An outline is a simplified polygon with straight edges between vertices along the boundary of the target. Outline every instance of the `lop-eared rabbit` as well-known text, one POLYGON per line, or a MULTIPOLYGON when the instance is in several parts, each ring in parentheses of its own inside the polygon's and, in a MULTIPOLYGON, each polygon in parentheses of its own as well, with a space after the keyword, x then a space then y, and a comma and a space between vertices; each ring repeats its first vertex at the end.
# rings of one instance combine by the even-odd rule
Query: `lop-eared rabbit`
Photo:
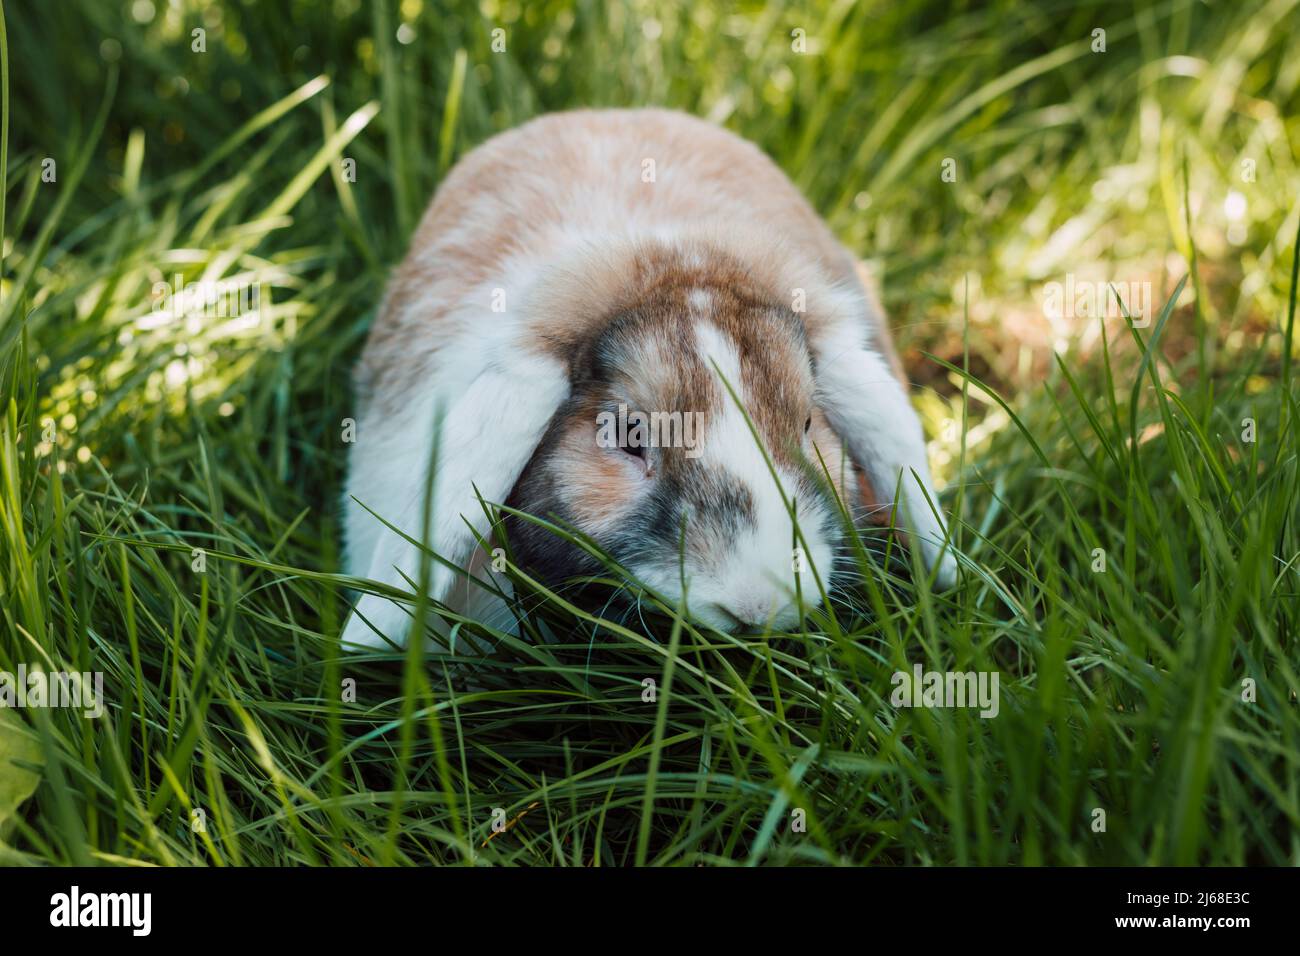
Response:
MULTIPOLYGON (((470 574, 486 574, 484 543, 493 533, 481 502, 505 504, 575 529, 599 545, 637 580, 677 607, 684 589, 692 618, 717 628, 790 627, 819 595, 812 569, 827 578, 846 551, 845 508, 864 526, 893 520, 941 587, 954 583, 956 570, 933 495, 921 428, 879 304, 859 278, 854 260, 782 172, 755 146, 715 125, 674 111, 649 109, 580 111, 546 115, 491 139, 467 155, 442 182, 388 288, 356 371, 357 423, 345 495, 347 571, 407 592, 420 577, 421 549, 385 522, 470 574), (430 508, 425 513, 430 462, 435 461, 430 508)), ((506 532, 518 564, 548 583, 596 569, 591 554, 530 523, 511 519, 506 532)), ((344 629, 346 645, 404 644, 411 621, 410 605, 364 593, 344 629)), ((476 585, 436 560, 427 566, 429 595, 453 608, 475 608, 476 585)))

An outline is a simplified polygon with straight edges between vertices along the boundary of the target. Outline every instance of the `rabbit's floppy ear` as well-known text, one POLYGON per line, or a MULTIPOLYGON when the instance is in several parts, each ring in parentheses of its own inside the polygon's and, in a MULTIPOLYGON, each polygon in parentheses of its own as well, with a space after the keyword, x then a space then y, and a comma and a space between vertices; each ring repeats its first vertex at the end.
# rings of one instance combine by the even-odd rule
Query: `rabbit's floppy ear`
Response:
MULTIPOLYGON (((359 424, 356 473, 349 476, 349 489, 360 504, 381 517, 354 536, 350 546, 367 550, 350 554, 350 564, 370 579, 408 592, 420 576, 422 549, 382 524, 387 522, 458 568, 466 568, 480 538, 486 539, 490 530, 479 496, 490 505, 504 503, 571 388, 566 363, 546 351, 520 321, 485 322, 480 315, 440 349, 417 384, 399 399, 385 395, 386 407, 375 399, 359 424), (424 527, 426 478, 434 445, 436 450, 428 526, 424 527)), ((347 623, 342 640, 348 644, 383 647, 382 636, 402 645, 412 617, 404 605, 374 594, 363 594, 347 623)), ((452 569, 430 558, 429 595, 445 602, 459 577, 452 569)))
POLYGON ((920 421, 909 401, 905 382, 893 373, 898 367, 885 335, 883 317, 878 306, 859 285, 814 284, 807 296, 809 342, 814 359, 817 402, 853 459, 866 473, 870 487, 882 502, 892 502, 897 488, 898 524, 919 547, 927 570, 937 569, 936 582, 946 588, 956 583, 956 563, 945 543, 945 524, 937 512, 937 497, 933 491, 920 421))

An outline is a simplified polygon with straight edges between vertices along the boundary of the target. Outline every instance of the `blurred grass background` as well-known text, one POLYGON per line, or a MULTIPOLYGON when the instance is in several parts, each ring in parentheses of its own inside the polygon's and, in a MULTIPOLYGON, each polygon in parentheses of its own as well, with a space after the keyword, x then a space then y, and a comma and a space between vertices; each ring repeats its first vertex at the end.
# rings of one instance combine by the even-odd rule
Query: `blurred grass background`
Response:
POLYGON ((1289 350, 1300 205, 1298 2, 693 3, 188 2, 6 3, 8 102, 0 308, 2 671, 26 662, 106 673, 111 711, 97 722, 61 710, 28 712, 33 744, 7 780, 31 799, 0 826, 6 861, 199 863, 412 862, 1300 863, 1300 722, 1296 701, 1297 438, 1289 350), (438 180, 469 147, 540 112, 580 106, 672 105, 712 119, 757 142, 789 173, 848 246, 876 264, 967 554, 964 586, 935 597, 883 573, 800 634, 727 640, 685 628, 657 643, 643 629, 589 621, 541 594, 541 612, 569 641, 552 648, 509 647, 461 694, 437 662, 335 655, 348 592, 335 572, 349 370, 391 268, 438 180), (889 708, 890 673, 917 660, 939 669, 1000 669, 1004 702, 999 718, 889 708), (1049 316, 1043 289, 1066 278, 1152 283, 1160 331, 1049 316), (157 322, 152 289, 174 277, 260 284, 263 308, 253 324, 194 315, 157 322), (660 681, 662 706, 640 701, 645 677, 660 681), (808 812, 808 833, 789 831, 791 808, 808 812), (1240 440, 1244 416, 1258 421, 1258 442, 1240 440))

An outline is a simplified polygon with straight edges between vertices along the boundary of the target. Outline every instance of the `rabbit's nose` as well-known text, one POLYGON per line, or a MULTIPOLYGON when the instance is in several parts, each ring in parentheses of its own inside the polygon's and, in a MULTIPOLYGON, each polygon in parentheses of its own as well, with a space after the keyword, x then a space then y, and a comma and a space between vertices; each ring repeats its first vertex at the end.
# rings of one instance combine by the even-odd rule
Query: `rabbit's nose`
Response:
POLYGON ((749 628, 762 623, 767 619, 763 616, 750 613, 733 603, 710 602, 703 610, 706 615, 705 619, 712 621, 720 629, 731 632, 749 628))
POLYGON ((725 611, 745 626, 759 626, 765 624, 774 614, 776 610, 776 601, 773 595, 753 594, 739 596, 724 607, 725 611))

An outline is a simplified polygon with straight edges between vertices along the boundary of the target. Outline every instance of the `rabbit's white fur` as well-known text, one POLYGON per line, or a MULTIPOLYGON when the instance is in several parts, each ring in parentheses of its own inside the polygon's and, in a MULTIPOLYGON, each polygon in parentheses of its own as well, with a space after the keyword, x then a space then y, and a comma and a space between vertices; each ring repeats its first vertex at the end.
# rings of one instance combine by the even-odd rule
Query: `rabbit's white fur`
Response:
MULTIPOLYGON (((347 572, 408 591, 420 570, 420 551, 370 512, 462 568, 490 529, 478 499, 504 504, 571 388, 570 352, 603 321, 648 248, 674 250, 689 264, 697 247, 723 250, 782 299, 803 290, 808 349, 817 363, 816 403, 878 492, 891 498, 901 484, 901 520, 942 586, 955 581, 955 560, 943 549, 944 527, 925 499, 931 487, 921 428, 910 403, 879 307, 855 276, 854 263, 782 174, 756 148, 725 131, 682 114, 656 110, 554 113, 494 138, 468 155, 444 181, 390 286, 358 369, 357 439, 352 449, 345 499, 347 572), (422 526, 426 480, 435 434, 438 447, 429 527, 422 526), (654 182, 642 181, 652 159, 654 182)), ((775 555, 789 556, 790 527, 766 467, 748 460, 759 453, 739 412, 712 423, 707 453, 722 467, 745 459, 751 493, 762 496, 761 513, 776 516, 753 532, 772 539, 735 549, 749 558, 690 591, 696 615, 708 620, 707 605, 733 600, 763 606, 769 599, 748 583, 771 577, 775 555)), ((379 647, 381 634, 401 644, 410 613, 394 600, 366 594, 345 626, 344 643, 379 647)), ((740 380, 731 344, 712 334, 705 313, 695 346, 740 380)), ((442 564, 432 563, 428 593, 440 600, 465 599, 468 585, 442 564)), ((831 561, 829 547, 814 548, 813 561, 831 561)), ((707 313, 708 292, 692 298, 707 313)))

